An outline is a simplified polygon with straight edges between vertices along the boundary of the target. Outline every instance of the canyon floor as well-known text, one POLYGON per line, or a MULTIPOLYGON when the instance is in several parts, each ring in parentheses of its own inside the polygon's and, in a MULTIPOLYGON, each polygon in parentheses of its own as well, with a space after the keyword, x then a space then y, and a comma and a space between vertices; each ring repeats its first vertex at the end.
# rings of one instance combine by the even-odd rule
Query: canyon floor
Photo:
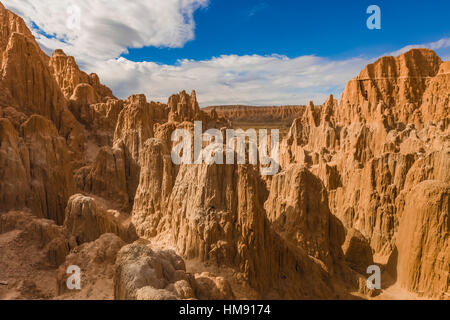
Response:
POLYGON ((396 57, 384 57, 369 65, 355 78, 349 81, 339 101, 332 96, 316 105, 257 108, 240 106, 199 108, 196 92, 174 94, 164 103, 148 101, 145 95, 135 94, 124 100, 120 99, 93 74, 82 72, 73 58, 58 49, 49 57, 42 51, 22 18, 5 9, 0 2, 0 299, 118 299, 157 300, 189 299, 212 300, 245 299, 450 299, 450 256, 449 203, 450 181, 450 61, 443 61, 430 49, 413 49, 396 57), (280 129, 279 173, 272 176, 261 175, 262 164, 173 164, 170 152, 176 144, 170 137, 176 129, 194 130, 194 121, 202 121, 203 129, 254 128, 280 129), (367 288, 368 266, 379 265, 381 272, 381 289, 367 288), (78 266, 81 271, 81 290, 70 290, 67 285, 69 266, 78 266))

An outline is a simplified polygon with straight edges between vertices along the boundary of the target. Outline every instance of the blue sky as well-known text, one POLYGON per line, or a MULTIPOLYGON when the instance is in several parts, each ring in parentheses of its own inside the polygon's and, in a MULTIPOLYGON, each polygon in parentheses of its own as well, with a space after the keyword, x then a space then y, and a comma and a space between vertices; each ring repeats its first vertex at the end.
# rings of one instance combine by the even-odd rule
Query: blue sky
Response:
POLYGON ((111 88, 116 96, 125 98, 134 93, 145 93, 149 100, 165 102, 171 94, 184 90, 195 90, 201 106, 229 104, 270 105, 305 104, 311 99, 318 104, 323 102, 330 93, 339 98, 347 82, 354 77, 368 64, 385 55, 398 55, 413 47, 425 47, 433 49, 445 60, 450 60, 450 0, 312 0, 135 0, 131 1, 117 0, 1 0, 6 7, 23 17, 33 32, 41 48, 49 55, 58 47, 74 57, 84 71, 98 73, 103 83, 111 88), (378 5, 381 10, 381 30, 369 30, 366 25, 368 5, 378 5))
POLYGON ((212 0, 206 8, 197 10, 194 15, 196 24, 195 39, 186 43, 183 48, 162 48, 148 47, 141 49, 131 49, 129 53, 122 55, 131 61, 151 61, 167 64, 173 64, 179 59, 205 60, 215 56, 235 54, 239 55, 256 54, 260 55, 281 54, 292 58, 304 55, 315 55, 333 58, 340 58, 358 55, 380 55, 411 44, 431 42, 450 36, 450 1, 446 0, 415 1, 409 0, 344 0, 340 1, 320 0, 309 1, 305 0, 212 0), (382 10, 382 30, 369 30, 366 26, 366 21, 369 16, 365 11, 370 4, 377 4, 382 10))

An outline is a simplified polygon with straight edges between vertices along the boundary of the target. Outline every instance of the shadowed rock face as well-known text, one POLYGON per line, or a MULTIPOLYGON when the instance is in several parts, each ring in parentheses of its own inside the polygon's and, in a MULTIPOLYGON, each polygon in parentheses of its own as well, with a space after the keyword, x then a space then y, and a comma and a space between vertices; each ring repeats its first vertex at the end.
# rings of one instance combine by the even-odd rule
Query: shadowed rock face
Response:
POLYGON ((52 122, 40 116, 33 115, 20 128, 20 135, 12 126, 8 119, 3 118, 0 124, 2 133, 1 162, 6 165, 2 168, 2 194, 5 198, 0 207, 5 210, 31 208, 37 216, 55 220, 58 224, 62 224, 64 217, 63 211, 69 197, 74 191, 74 185, 68 148, 64 139, 58 135, 57 131, 52 122))
POLYGON ((387 262, 383 275, 405 289, 422 296, 448 300, 449 269, 448 204, 450 169, 449 118, 450 66, 428 49, 412 50, 398 57, 385 57, 365 68, 359 76, 349 82, 339 103, 332 95, 320 107, 311 103, 303 107, 262 108, 221 107, 204 111, 199 108, 195 91, 190 94, 183 91, 168 98, 167 104, 151 102, 143 95, 132 95, 126 100, 117 99, 95 74, 88 75, 79 69, 74 58, 57 49, 50 58, 42 52, 22 19, 0 6, 0 255, 14 258, 0 260, 0 275, 13 284, 7 288, 0 287, 0 298, 211 299, 255 298, 322 299, 368 297, 381 292, 369 291, 364 285, 368 265, 387 262), (247 122, 248 118, 259 121, 293 123, 280 148, 281 173, 263 178, 257 165, 174 165, 171 159, 171 133, 178 127, 192 131, 194 121, 203 121, 203 129, 227 129, 235 120, 247 122), (65 290, 66 267, 76 264, 88 275, 82 284, 87 288, 75 293, 65 290))
POLYGON ((265 204, 267 215, 272 224, 278 232, 287 240, 304 249, 309 255, 321 260, 330 265, 330 237, 329 233, 330 227, 330 217, 331 213, 328 206, 327 192, 321 181, 304 167, 300 165, 292 165, 284 172, 273 177, 269 197, 265 204))
POLYGON ((362 274, 366 273, 367 267, 374 264, 372 250, 369 243, 360 232, 354 229, 350 229, 347 234, 345 242, 342 247, 345 257, 345 259, 351 268, 362 274))
POLYGON ((52 122, 40 116, 33 115, 21 126, 21 134, 28 149, 29 158, 30 162, 31 188, 37 202, 37 210, 42 217, 54 220, 60 225, 64 220, 64 209, 70 196, 75 190, 72 168, 70 164, 70 156, 68 147, 64 138, 60 137, 52 122))

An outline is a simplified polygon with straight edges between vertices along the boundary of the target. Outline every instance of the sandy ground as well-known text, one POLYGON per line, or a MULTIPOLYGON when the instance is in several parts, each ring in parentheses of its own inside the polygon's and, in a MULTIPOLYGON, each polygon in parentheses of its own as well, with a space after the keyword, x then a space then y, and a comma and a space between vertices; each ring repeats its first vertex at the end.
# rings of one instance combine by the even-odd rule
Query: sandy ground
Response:
POLYGON ((6 300, 15 299, 51 299, 56 293, 56 270, 48 267, 44 263, 39 248, 27 239, 23 231, 15 230, 0 235, 0 281, 9 283, 6 285, 0 285, 0 299, 6 300))

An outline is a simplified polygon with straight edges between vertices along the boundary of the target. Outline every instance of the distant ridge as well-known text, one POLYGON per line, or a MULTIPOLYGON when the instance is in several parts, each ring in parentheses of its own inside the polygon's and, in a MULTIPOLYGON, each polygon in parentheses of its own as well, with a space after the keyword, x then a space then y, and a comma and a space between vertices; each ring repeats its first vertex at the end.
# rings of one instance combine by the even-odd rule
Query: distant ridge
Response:
POLYGON ((223 105, 221 106, 212 106, 202 109, 207 112, 216 111, 219 117, 223 117, 235 122, 275 122, 292 123, 293 120, 302 116, 306 106, 298 105, 276 106, 265 106, 261 107, 257 106, 239 105, 223 105))

